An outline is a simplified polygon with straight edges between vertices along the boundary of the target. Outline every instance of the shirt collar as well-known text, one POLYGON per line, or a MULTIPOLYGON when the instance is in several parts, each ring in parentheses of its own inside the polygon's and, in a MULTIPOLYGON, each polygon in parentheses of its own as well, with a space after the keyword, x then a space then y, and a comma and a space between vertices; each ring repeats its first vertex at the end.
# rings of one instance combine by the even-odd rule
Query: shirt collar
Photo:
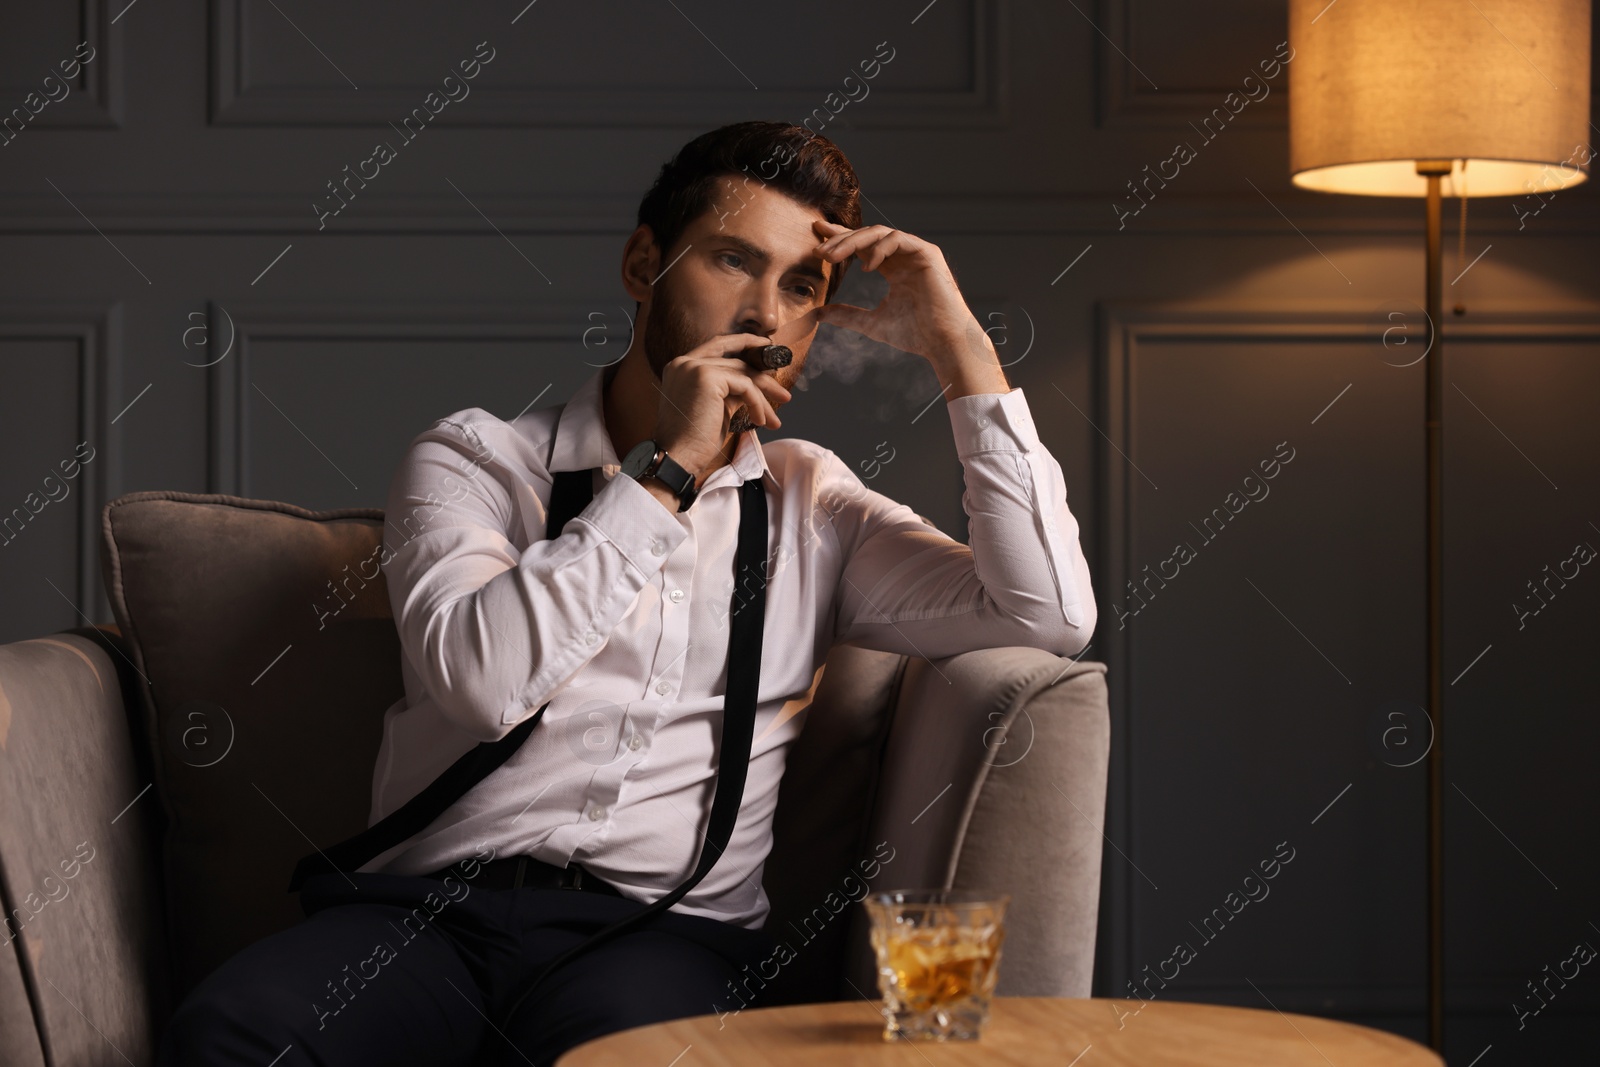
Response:
MULTIPOLYGON (((600 467, 608 479, 621 466, 604 422, 603 391, 608 367, 602 367, 589 377, 564 406, 558 418, 550 465, 552 472, 600 467)), ((717 469, 701 487, 701 493, 725 482, 737 484, 767 474, 769 470, 756 430, 752 428, 740 435, 731 464, 717 469)))

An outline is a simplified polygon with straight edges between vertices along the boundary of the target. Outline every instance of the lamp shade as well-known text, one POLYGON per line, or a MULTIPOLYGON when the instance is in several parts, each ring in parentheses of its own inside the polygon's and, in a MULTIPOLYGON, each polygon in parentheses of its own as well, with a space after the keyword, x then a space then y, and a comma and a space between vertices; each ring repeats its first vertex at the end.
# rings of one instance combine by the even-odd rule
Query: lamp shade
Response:
POLYGON ((1494 196, 1551 191, 1582 182, 1595 149, 1589 144, 1590 0, 1289 0, 1290 167, 1294 185, 1321 191, 1384 196, 1425 196, 1427 180, 1415 172, 1417 160, 1452 161, 1449 195, 1494 196))

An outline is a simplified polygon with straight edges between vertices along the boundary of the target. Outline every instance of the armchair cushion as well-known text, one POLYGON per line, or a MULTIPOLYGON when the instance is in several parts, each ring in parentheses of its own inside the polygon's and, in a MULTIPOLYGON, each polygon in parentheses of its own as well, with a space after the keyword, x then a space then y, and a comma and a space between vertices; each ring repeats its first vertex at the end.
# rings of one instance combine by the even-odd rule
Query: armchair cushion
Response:
POLYGON ((376 555, 384 513, 376 508, 314 512, 284 503, 175 492, 142 492, 122 496, 104 506, 101 550, 111 606, 141 677, 142 729, 152 757, 155 792, 168 817, 162 866, 174 986, 179 997, 241 947, 303 918, 296 896, 285 890, 293 863, 314 846, 361 831, 370 812, 370 775, 381 738, 382 714, 403 695, 399 644, 376 555))

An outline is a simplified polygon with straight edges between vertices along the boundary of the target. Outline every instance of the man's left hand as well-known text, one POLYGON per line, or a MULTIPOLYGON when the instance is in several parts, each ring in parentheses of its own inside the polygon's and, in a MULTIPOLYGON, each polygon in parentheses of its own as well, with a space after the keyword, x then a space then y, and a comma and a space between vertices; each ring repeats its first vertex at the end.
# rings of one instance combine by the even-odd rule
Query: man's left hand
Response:
POLYGON ((870 310, 846 304, 825 304, 814 311, 817 321, 831 323, 928 359, 944 384, 967 384, 954 395, 978 391, 1008 391, 994 346, 966 304, 939 247, 906 232, 879 225, 853 229, 823 220, 813 220, 813 230, 820 237, 819 256, 838 265, 853 255, 861 259, 863 271, 878 271, 889 281, 889 292, 878 306, 870 310))

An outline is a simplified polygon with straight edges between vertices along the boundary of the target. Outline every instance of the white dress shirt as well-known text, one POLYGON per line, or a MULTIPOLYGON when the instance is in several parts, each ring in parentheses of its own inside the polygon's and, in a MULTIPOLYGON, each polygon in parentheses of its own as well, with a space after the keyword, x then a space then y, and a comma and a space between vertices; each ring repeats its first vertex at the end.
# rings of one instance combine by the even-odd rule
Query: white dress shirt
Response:
POLYGON ((508 423, 477 407, 441 419, 412 441, 390 484, 381 561, 403 651, 404 698, 387 711, 374 776, 370 825, 404 803, 478 742, 498 740, 548 701, 544 718, 514 755, 419 833, 361 868, 413 876, 445 867, 491 843, 500 857, 525 853, 559 866, 575 860, 634 900, 655 901, 692 875, 703 843, 715 784, 714 748, 723 714, 741 481, 761 477, 769 500, 769 559, 758 705, 747 782, 729 848, 701 882, 671 909, 759 929, 770 911, 762 879, 781 774, 831 645, 839 642, 931 659, 987 647, 1025 645, 1072 657, 1088 644, 1098 613, 1060 465, 1040 444, 1022 390, 954 398, 946 405, 965 479, 970 548, 923 521, 909 508, 871 489, 832 451, 802 439, 759 441, 756 429, 743 432, 731 463, 710 474, 689 511, 673 513, 621 467, 603 422, 602 369, 564 405, 533 410, 508 423), (553 541, 544 538, 553 471, 599 468, 593 500, 553 541))

